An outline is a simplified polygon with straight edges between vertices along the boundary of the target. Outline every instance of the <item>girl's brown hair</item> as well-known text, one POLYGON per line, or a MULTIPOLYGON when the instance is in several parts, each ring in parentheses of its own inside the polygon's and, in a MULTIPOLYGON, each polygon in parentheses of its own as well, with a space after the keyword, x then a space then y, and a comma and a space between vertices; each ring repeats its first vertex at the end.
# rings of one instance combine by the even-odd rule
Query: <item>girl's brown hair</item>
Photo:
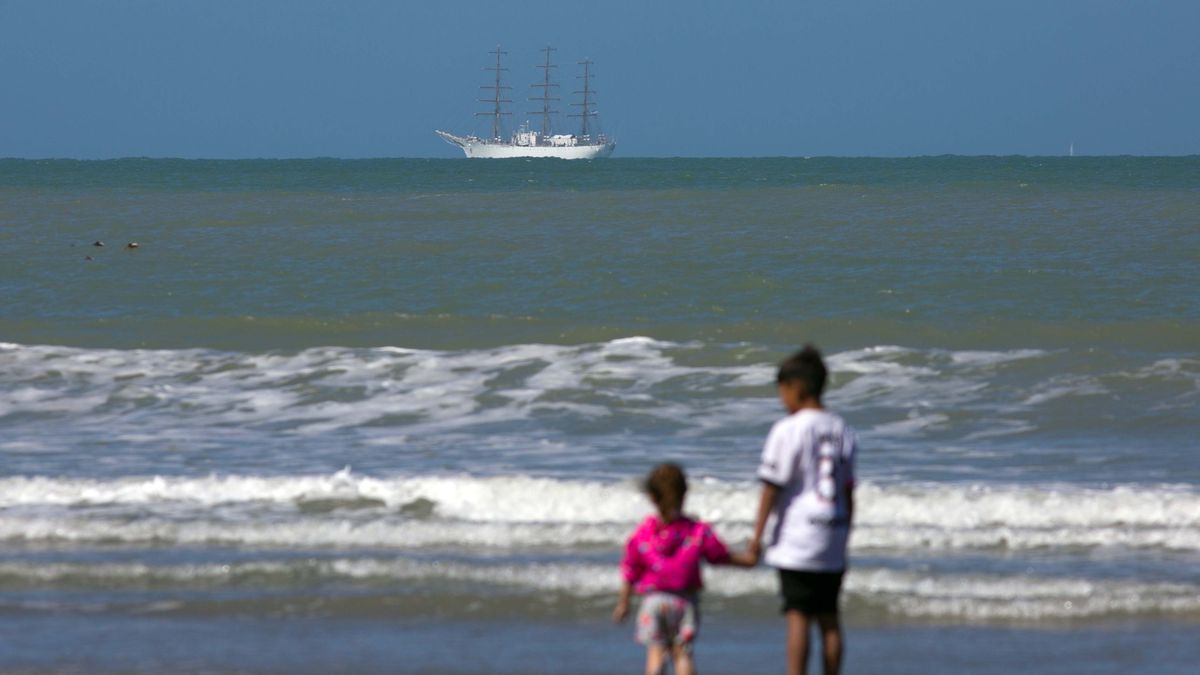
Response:
POLYGON ((687 488, 686 478, 682 467, 674 463, 662 463, 653 468, 647 476, 643 484, 643 488, 664 519, 669 519, 679 516, 682 512, 683 503, 687 488))

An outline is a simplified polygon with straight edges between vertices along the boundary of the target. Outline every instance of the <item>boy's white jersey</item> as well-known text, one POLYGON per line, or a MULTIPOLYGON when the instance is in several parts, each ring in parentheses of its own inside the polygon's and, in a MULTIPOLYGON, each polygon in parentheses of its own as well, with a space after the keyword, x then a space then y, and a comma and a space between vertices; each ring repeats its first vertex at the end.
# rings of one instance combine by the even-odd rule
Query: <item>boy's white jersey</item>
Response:
POLYGON ((856 439, 853 431, 840 416, 823 410, 805 409, 775 422, 766 440, 757 476, 764 481, 781 488, 774 509, 774 520, 764 557, 767 564, 776 568, 812 571, 840 571, 846 568, 846 550, 850 528, 850 492, 853 488, 856 439))

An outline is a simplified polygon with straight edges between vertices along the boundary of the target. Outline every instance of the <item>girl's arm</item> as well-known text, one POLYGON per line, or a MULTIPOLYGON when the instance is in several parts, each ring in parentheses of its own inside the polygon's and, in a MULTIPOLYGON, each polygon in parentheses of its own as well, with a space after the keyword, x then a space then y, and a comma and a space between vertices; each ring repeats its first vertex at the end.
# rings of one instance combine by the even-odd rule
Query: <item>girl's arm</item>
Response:
POLYGON ((702 545, 702 555, 710 564, 721 565, 727 565, 739 567, 755 567, 758 559, 748 551, 742 552, 731 552, 710 527, 706 525, 702 545))
POLYGON ((758 556, 750 550, 739 552, 731 552, 729 555, 725 564, 737 567, 751 568, 756 566, 758 561, 758 556))
POLYGON ((645 567, 638 543, 638 535, 636 531, 626 542, 625 550, 620 565, 622 584, 612 616, 615 622, 619 623, 625 619, 629 613, 630 599, 633 593, 633 585, 642 575, 645 567))
POLYGON ((619 592, 618 599, 612 615, 614 622, 619 623, 623 621, 629 614, 630 600, 632 593, 632 585, 628 582, 623 582, 622 586, 619 592))

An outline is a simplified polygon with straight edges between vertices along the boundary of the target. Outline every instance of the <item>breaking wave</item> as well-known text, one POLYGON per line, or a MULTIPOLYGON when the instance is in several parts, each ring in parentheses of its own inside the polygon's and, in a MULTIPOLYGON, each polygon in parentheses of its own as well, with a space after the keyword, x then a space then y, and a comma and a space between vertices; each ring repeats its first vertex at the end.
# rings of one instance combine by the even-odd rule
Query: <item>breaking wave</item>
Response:
MULTIPOLYGON (((769 383, 780 352, 745 344, 715 345, 632 337, 578 345, 525 344, 457 351, 335 347, 260 353, 201 350, 122 350, 0 344, 0 464, 10 474, 194 473, 193 457, 220 455, 221 471, 285 473, 353 464, 423 473, 438 470, 614 478, 652 454, 687 459, 688 466, 728 480, 748 476, 765 430, 780 412, 769 383)), ((880 346, 831 354, 830 405, 848 416, 872 451, 888 450, 886 461, 863 462, 863 472, 979 481, 1021 473, 1041 482, 1068 470, 1075 480, 1095 482, 1164 482, 1186 466, 1163 465, 1200 421, 1200 360, 1174 357, 1148 360, 1109 354, 1082 361, 1072 352, 1029 349, 967 351, 880 346)), ((1179 481, 1195 482, 1194 470, 1179 481)))
MULTIPOLYGON (((405 549, 428 547, 604 547, 619 541, 651 507, 632 482, 576 481, 530 476, 478 477, 456 475, 376 478, 345 470, 327 476, 213 476, 201 478, 144 477, 105 480, 26 477, 0 479, 0 539, 8 541, 51 541, 211 543, 277 547, 387 547, 405 549)), ((1098 488, 1063 485, 1008 485, 886 484, 867 482, 860 487, 852 546, 861 551, 1008 549, 1013 550, 1117 547, 1158 550, 1200 551, 1200 494, 1192 487, 1174 485, 1098 488)), ((695 478, 687 507, 704 519, 717 523, 725 537, 735 541, 748 537, 758 488, 752 483, 695 478)))

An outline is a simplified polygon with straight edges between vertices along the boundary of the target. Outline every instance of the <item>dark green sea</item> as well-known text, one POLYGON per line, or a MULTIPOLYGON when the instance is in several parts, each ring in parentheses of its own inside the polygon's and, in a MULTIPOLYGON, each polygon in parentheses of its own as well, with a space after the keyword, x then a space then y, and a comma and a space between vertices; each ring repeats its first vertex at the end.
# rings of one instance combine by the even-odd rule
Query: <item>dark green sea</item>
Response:
MULTIPOLYGON (((734 544, 747 539, 757 496, 753 474, 764 433, 781 413, 772 388, 774 364, 805 341, 823 349, 834 375, 827 401, 861 433, 859 507, 843 609, 850 632, 849 672, 1011 672, 1013 655, 1036 661, 1029 672, 1190 672, 1200 653, 1200 297, 1200 157, 512 160, 0 160, 0 645, 0 670, 106 672, 633 672, 642 659, 625 629, 605 625, 621 543, 648 507, 632 481, 659 460, 681 460, 693 480, 688 506, 734 544)), ((775 672, 784 645, 770 572, 711 570, 698 659, 707 672, 775 672)))

